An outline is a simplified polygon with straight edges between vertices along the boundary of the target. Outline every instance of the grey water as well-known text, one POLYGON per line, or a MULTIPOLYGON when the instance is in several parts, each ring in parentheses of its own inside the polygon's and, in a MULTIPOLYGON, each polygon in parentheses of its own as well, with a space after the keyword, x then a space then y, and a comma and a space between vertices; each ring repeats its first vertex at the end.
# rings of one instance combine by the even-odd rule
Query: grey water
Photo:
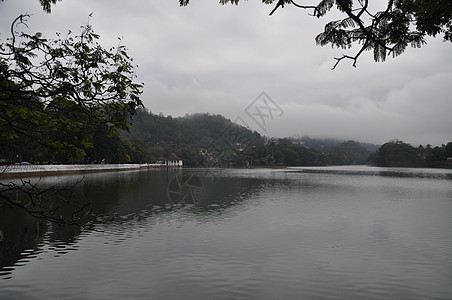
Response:
MULTIPOLYGON (((74 189, 79 201, 90 201, 93 207, 93 226, 88 228, 56 226, 46 222, 42 224, 20 211, 3 208, 0 212, 0 226, 3 236, 0 246, 0 299, 452 299, 452 170, 422 169, 398 169, 355 166, 339 167, 269 169, 163 169, 86 175, 74 189)), ((39 184, 48 185, 76 182, 81 176, 44 177, 39 184)))

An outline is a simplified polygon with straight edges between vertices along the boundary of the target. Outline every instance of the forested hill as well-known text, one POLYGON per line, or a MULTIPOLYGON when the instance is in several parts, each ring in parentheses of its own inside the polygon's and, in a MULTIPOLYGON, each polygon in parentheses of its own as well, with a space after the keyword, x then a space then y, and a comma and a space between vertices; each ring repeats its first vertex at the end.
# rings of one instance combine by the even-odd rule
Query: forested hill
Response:
POLYGON ((240 142, 248 141, 247 146, 260 145, 264 144, 265 140, 258 132, 252 131, 231 121, 220 115, 206 114, 196 114, 179 117, 165 116, 161 114, 157 115, 144 109, 140 109, 137 114, 133 117, 132 121, 131 134, 125 134, 134 139, 139 140, 147 147, 150 161, 156 161, 161 160, 173 153, 183 159, 185 164, 191 166, 199 166, 202 162, 206 160, 206 153, 201 153, 207 151, 212 155, 211 151, 221 152, 223 157, 224 152, 229 150, 228 155, 232 156, 231 151, 234 153, 240 152, 245 147, 240 142), (231 136, 231 131, 235 132, 237 136, 231 136))
MULTIPOLYGON (((344 141, 338 139, 330 138, 312 138, 308 136, 304 136, 300 138, 291 138, 292 143, 297 144, 303 145, 309 148, 315 149, 324 152, 330 151, 333 147, 340 146, 344 141)), ((364 147, 368 153, 374 153, 378 150, 380 146, 375 144, 358 142, 357 145, 364 147)), ((348 147, 350 147, 352 143, 348 142, 348 147)), ((357 150, 361 152, 361 149, 357 150)))
POLYGON ((192 166, 216 166, 229 167, 285 165, 298 166, 321 165, 365 164, 368 157, 379 147, 374 145, 363 145, 357 142, 328 139, 315 139, 304 137, 300 139, 288 138, 269 138, 236 124, 220 115, 204 114, 195 114, 182 117, 174 117, 154 114, 142 108, 132 119, 131 133, 125 135, 132 139, 141 141, 147 149, 149 161, 160 161, 173 152, 184 160, 185 165, 192 166), (374 148, 370 150, 366 147, 374 148))
POLYGON ((220 137, 225 130, 231 126, 240 127, 241 133, 253 136, 256 142, 263 142, 263 138, 259 133, 251 131, 234 123, 228 119, 221 115, 205 114, 199 114, 187 115, 184 117, 174 117, 154 114, 146 110, 141 109, 136 116, 133 117, 131 131, 133 137, 138 139, 148 146, 176 144, 189 144, 198 147, 206 147, 216 139, 220 137))

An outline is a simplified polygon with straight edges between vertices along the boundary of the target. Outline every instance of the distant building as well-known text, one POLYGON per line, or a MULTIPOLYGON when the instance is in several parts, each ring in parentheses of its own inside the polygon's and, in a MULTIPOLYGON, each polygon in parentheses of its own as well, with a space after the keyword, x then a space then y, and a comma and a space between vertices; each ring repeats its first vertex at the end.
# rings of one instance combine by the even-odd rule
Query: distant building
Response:
POLYGON ((165 161, 165 165, 168 167, 181 167, 183 166, 183 162, 176 154, 172 153, 165 161))

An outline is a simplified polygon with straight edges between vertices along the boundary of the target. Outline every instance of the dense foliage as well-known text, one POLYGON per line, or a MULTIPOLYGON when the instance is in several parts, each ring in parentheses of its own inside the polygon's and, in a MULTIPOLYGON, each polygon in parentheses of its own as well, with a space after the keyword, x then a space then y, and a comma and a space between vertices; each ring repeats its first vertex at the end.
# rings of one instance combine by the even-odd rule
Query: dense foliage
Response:
POLYGON ((386 167, 435 167, 452 168, 452 160, 447 158, 452 158, 452 142, 450 142, 446 145, 439 146, 432 148, 432 145, 426 145, 426 147, 420 146, 416 148, 408 144, 401 141, 396 140, 383 144, 371 159, 377 166, 386 167))
POLYGON ((9 158, 23 154, 25 159, 42 160, 49 160, 48 153, 75 161, 83 160, 86 156, 86 151, 93 146, 93 136, 100 126, 107 128, 106 134, 117 135, 119 130, 128 130, 130 125, 128 121, 130 115, 135 113, 135 108, 142 105, 140 98, 142 85, 135 82, 135 67, 124 46, 104 50, 97 41, 99 36, 94 33, 90 25, 83 26, 80 34, 74 36, 71 32, 63 39, 60 34, 56 40, 47 40, 39 33, 32 35, 22 32, 17 32, 18 26, 24 25, 28 16, 22 15, 12 23, 11 37, 0 43, 0 149, 3 155, 9 158))

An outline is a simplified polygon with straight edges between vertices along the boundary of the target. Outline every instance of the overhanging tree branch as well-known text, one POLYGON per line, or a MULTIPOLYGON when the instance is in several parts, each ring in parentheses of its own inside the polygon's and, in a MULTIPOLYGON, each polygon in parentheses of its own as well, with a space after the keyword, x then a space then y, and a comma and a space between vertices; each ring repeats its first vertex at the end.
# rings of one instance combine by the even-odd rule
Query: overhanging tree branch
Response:
MULTIPOLYGON (((344 55, 336 59, 336 63, 333 67, 334 70, 340 61, 346 58, 353 60, 353 66, 357 66, 357 60, 364 51, 373 51, 374 61, 384 61, 388 55, 397 56, 403 53, 408 46, 419 47, 426 43, 425 36, 434 36, 441 32, 445 33, 444 37, 445 41, 452 41, 452 0, 387 0, 384 10, 372 12, 369 8, 371 2, 367 0, 312 0, 317 5, 305 5, 295 0, 263 0, 263 4, 276 4, 270 14, 271 15, 284 4, 291 4, 300 9, 313 10, 312 16, 319 18, 325 16, 331 9, 335 8, 341 13, 345 15, 342 19, 330 21, 325 25, 325 30, 316 36, 316 43, 322 46, 329 44, 342 49, 350 49, 353 44, 365 45, 354 55, 344 55)), ((238 4, 240 0, 220 0, 220 4, 238 4)), ((189 0, 178 0, 181 6, 188 5, 189 0)))
POLYGON ((31 216, 40 219, 46 220, 59 225, 74 225, 86 227, 89 226, 88 216, 92 213, 92 207, 89 202, 81 203, 72 200, 73 192, 76 187, 83 179, 82 179, 70 185, 57 187, 47 187, 40 185, 39 181, 34 183, 29 180, 21 180, 20 183, 0 183, 0 204, 6 205, 26 211, 31 216))

